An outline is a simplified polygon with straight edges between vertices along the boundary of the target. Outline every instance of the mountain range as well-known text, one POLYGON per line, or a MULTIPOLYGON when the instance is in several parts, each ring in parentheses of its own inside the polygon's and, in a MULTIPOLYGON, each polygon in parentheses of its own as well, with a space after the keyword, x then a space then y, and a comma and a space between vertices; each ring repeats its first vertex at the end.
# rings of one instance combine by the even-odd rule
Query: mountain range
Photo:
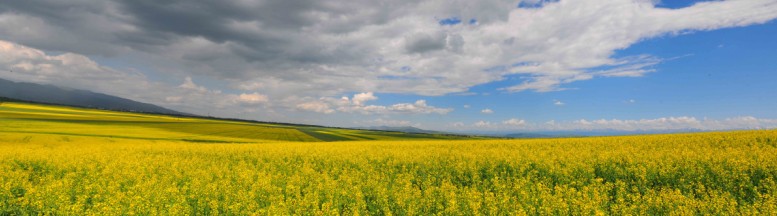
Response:
POLYGON ((155 105, 100 93, 91 92, 91 91, 75 89, 56 86, 31 83, 15 82, 3 79, 0 79, 0 97, 13 100, 42 103, 101 109, 123 111, 179 115, 191 115, 186 113, 180 112, 155 105))

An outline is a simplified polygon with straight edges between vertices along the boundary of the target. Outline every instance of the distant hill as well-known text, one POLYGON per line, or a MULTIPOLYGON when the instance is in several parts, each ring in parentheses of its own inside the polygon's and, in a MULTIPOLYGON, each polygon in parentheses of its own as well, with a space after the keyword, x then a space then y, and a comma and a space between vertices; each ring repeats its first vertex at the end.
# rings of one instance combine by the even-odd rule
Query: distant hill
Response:
POLYGON ((611 130, 580 130, 558 131, 537 131, 529 133, 510 133, 498 136, 514 138, 548 138, 571 137, 580 137, 603 136, 614 136, 631 135, 654 134, 663 134, 684 133, 703 132, 702 130, 694 129, 676 129, 674 130, 635 130, 631 131, 611 130))
MULTIPOLYGON (((108 111, 83 108, 14 101, 0 97, 0 114, 4 119, 0 123, 7 125, 18 125, 39 130, 36 134, 48 134, 52 135, 63 134, 97 137, 169 141, 177 141, 199 143, 265 143, 275 141, 310 142, 387 140, 446 140, 483 139, 488 137, 448 134, 431 134, 368 130, 358 130, 354 129, 280 123, 270 123, 246 120, 230 120, 198 116, 176 116, 171 119, 169 115, 161 114, 148 114, 132 112, 108 111), (67 128, 71 124, 82 124, 77 128, 67 128), (120 129, 128 129, 126 134, 120 129), (103 128, 94 130, 84 128, 103 128)), ((7 128, 0 125, 0 132, 7 128)))
POLYGON ((0 98, 14 99, 16 100, 42 103, 63 105, 111 110, 166 114, 181 115, 190 115, 190 114, 179 112, 151 104, 139 102, 119 97, 88 91, 61 87, 50 85, 45 85, 30 83, 16 82, 0 79, 0 98))
POLYGON ((436 134, 440 134, 443 132, 422 129, 410 126, 402 126, 398 127, 386 126, 374 126, 372 127, 365 127, 360 129, 364 129, 372 130, 385 131, 392 131, 410 133, 417 133, 436 134))

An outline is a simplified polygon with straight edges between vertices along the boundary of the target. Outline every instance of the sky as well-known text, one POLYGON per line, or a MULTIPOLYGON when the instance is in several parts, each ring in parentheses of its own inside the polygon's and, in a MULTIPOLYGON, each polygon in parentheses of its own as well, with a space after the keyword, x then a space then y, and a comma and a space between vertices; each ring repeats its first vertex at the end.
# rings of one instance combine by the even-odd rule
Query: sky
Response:
POLYGON ((653 131, 680 130, 720 130, 777 128, 777 12, 777 0, 701 1, 611 0, 508 1, 504 0, 465 1, 431 0, 362 1, 264 0, 200 0, 178 1, 133 0, 27 0, 0 3, 0 78, 83 89, 114 95, 194 114, 268 121, 313 124, 344 127, 409 126, 442 131, 521 132, 586 130, 653 131))

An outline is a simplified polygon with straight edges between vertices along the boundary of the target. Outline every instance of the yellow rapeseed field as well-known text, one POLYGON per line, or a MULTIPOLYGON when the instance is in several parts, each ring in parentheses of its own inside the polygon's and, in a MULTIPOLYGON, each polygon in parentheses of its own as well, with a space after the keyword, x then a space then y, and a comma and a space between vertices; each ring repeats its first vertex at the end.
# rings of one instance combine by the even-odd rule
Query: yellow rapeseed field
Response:
POLYGON ((370 215, 621 215, 666 214, 777 215, 777 131, 771 130, 607 137, 507 140, 392 140, 321 142, 293 128, 284 128, 237 123, 205 124, 212 120, 180 119, 169 117, 105 112, 101 115, 55 107, 47 111, 22 104, 5 104, 0 108, 0 215, 54 214, 61 215, 370 215), (230 134, 228 125, 240 130, 242 134, 230 134), (188 124, 203 124, 196 128, 178 129, 188 124), (153 123, 144 123, 136 118, 144 118, 153 123), (98 124, 87 120, 102 120, 98 124))

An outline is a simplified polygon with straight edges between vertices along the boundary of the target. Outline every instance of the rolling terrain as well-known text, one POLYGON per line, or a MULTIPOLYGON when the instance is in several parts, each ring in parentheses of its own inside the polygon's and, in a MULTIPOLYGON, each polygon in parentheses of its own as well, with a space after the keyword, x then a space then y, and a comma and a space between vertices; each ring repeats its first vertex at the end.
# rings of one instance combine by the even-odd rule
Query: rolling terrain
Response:
POLYGON ((8 102, 0 104, 0 215, 352 215, 690 215, 777 215, 777 130, 772 130, 605 137, 526 139, 486 139, 430 134, 417 134, 242 122, 131 113, 8 102))
POLYGON ((5 102, 0 107, 0 132, 7 132, 37 134, 47 134, 151 140, 157 140, 220 143, 259 143, 289 141, 314 142, 321 141, 389 140, 418 139, 464 139, 469 137, 452 135, 409 133, 382 131, 360 130, 299 125, 244 122, 213 119, 145 114, 88 109, 58 106, 5 102))

